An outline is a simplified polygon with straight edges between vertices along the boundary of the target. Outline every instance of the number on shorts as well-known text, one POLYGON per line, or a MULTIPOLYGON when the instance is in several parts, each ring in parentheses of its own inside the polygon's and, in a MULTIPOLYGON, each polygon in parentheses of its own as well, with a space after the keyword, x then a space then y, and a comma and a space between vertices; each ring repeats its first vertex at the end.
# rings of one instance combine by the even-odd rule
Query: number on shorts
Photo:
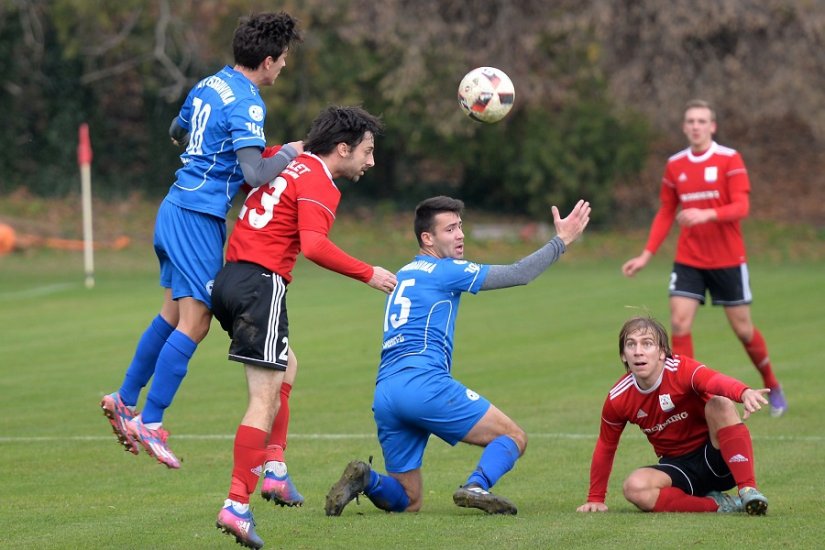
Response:
POLYGON ((286 362, 288 361, 288 352, 289 350, 288 337, 285 336, 282 340, 283 348, 282 352, 279 355, 278 359, 283 361, 286 362))

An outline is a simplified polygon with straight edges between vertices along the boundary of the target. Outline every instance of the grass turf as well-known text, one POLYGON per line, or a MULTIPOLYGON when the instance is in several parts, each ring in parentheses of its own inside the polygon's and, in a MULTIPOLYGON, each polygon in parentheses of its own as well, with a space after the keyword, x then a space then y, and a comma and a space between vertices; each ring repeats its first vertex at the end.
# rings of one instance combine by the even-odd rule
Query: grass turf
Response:
MULTIPOLYGON (((593 236, 529 286, 465 297, 457 325, 454 375, 520 422, 531 437, 526 455, 494 489, 520 506, 517 517, 493 517, 453 506, 450 495, 475 466, 480 449, 431 440, 424 464, 425 505, 418 515, 384 514, 363 498, 360 506, 350 504, 339 519, 323 516, 323 497, 349 460, 374 455, 377 469, 383 467, 369 407, 379 349, 383 297, 367 287, 300 261, 289 295, 291 339, 301 365, 291 404, 290 471, 308 502, 302 509, 274 508, 256 495, 253 502, 258 531, 269 548, 467 548, 492 545, 511 548, 704 547, 819 548, 824 537, 820 497, 825 477, 821 459, 825 446, 821 423, 825 410, 820 340, 823 327, 822 260, 752 264, 755 321, 765 335, 775 367, 791 404, 788 416, 773 420, 764 412, 747 421, 754 439, 758 480, 771 505, 767 517, 639 513, 621 497, 621 481, 634 467, 654 462, 653 452, 634 426, 626 430, 611 480, 607 514, 576 514, 587 493, 589 464, 603 398, 622 370, 617 355, 617 331, 626 317, 646 311, 667 322, 665 287, 669 266, 665 253, 632 281, 619 275, 622 252, 611 248, 615 240, 593 236)), ((0 258, 0 473, 0 546, 66 548, 117 546, 129 548, 228 548, 234 544, 213 526, 229 484, 233 434, 247 402, 241 366, 226 361, 227 338, 216 323, 197 352, 181 390, 165 418, 173 449, 184 460, 181 471, 169 471, 143 455, 135 457, 120 450, 96 404, 103 394, 117 389, 138 337, 161 303, 155 264, 147 246, 98 254, 97 286, 85 290, 79 254, 39 250, 0 258)), ((696 355, 710 366, 757 386, 759 378, 717 307, 701 309, 694 333, 696 355)), ((507 263, 521 256, 518 247, 491 248, 470 243, 469 257, 507 263)), ((349 242, 364 257, 374 256, 374 242, 349 242)), ((394 270, 406 256, 396 251, 383 265, 394 270)))

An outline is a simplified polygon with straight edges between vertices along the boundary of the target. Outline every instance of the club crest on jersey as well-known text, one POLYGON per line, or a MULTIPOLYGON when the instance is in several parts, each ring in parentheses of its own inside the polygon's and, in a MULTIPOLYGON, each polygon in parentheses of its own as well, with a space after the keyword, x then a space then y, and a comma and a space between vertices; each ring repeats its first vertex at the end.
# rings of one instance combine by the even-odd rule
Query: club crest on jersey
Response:
POLYGON ((714 166, 705 167, 704 174, 706 183, 713 183, 717 181, 718 177, 718 167, 714 166))
POLYGON ((669 394, 660 394, 659 397, 660 406, 663 411, 666 412, 673 410, 675 406, 669 394))
POLYGON ((257 122, 261 122, 264 118, 263 109, 258 105, 253 105, 249 107, 249 115, 251 119, 257 122))

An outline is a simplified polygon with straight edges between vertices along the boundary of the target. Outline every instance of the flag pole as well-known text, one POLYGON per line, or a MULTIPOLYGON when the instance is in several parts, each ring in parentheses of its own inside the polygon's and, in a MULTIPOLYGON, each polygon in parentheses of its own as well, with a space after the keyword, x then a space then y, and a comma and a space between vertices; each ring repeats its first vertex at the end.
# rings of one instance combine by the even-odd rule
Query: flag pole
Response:
POLYGON ((90 289, 95 286, 94 272, 92 218, 91 173, 90 167, 92 159, 92 150, 90 142, 88 123, 82 123, 79 128, 79 139, 77 151, 78 163, 80 168, 83 224, 85 286, 90 289))

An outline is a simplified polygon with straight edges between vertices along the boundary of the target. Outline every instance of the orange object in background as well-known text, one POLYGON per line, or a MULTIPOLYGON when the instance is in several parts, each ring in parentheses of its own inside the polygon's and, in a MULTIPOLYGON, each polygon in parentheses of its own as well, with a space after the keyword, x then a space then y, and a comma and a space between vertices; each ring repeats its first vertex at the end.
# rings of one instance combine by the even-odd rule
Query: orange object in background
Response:
MULTIPOLYGON (((82 240, 47 237, 25 234, 19 234, 9 225, 0 223, 0 256, 7 254, 15 250, 40 246, 60 250, 81 251, 85 248, 82 240)), ((122 250, 130 245, 131 239, 126 236, 120 236, 110 242, 94 242, 94 249, 100 249, 122 250)))
POLYGON ((0 255, 4 255, 14 250, 17 243, 17 238, 16 233, 12 227, 6 224, 0 223, 0 255))

